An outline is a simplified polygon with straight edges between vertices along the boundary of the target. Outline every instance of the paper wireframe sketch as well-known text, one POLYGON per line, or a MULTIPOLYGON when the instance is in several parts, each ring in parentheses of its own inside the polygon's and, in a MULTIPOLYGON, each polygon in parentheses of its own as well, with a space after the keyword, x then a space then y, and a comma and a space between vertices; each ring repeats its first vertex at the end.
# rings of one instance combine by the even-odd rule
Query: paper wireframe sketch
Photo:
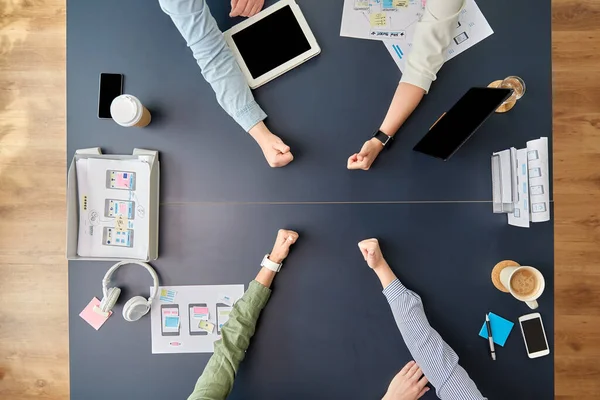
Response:
POLYGON ((520 149, 516 151, 517 159, 516 173, 517 181, 517 203, 515 201, 513 213, 508 214, 508 221, 509 225, 521 227, 530 227, 530 221, 529 190, 528 165, 528 152, 526 148, 524 149, 520 149))
POLYGON ((79 207, 79 227, 77 255, 84 257, 111 257, 141 259, 145 259, 148 253, 149 233, 149 218, 139 210, 148 209, 150 193, 150 166, 146 160, 123 160, 99 158, 84 158, 76 161, 79 207), (135 190, 123 190, 111 189, 107 187, 107 171, 129 171, 135 173, 136 179, 136 185, 135 190), (108 207, 115 208, 111 212, 108 207))
POLYGON ((514 204, 517 200, 517 189, 515 173, 516 169, 516 149, 512 148, 492 154, 492 176, 494 213, 511 213, 514 209, 514 204))
POLYGON ((218 311, 221 304, 220 299, 224 293, 231 298, 242 298, 244 291, 244 284, 234 285, 209 285, 177 286, 159 286, 159 293, 177 293, 172 302, 163 296, 155 298, 152 304, 151 313, 151 337, 153 354, 168 353, 212 353, 214 349, 214 342, 220 338, 214 326, 225 320, 219 320, 218 311), (178 325, 169 326, 166 318, 178 316, 178 325), (211 324, 214 330, 210 329, 211 324))
MULTIPOLYGON (((415 30, 417 23, 423 14, 425 2, 418 0, 409 0, 404 3, 390 0, 373 0, 367 1, 345 0, 344 4, 340 34, 342 36, 375 40, 382 40, 385 46, 400 70, 404 72, 406 56, 411 49, 415 30)), ((493 34, 493 30, 474 0, 467 0, 465 6, 459 15, 459 19, 450 45, 445 52, 445 60, 447 61, 493 34)))
POLYGON ((527 155, 528 163, 531 222, 544 222, 550 220, 550 198, 549 175, 548 142, 547 136, 527 142, 527 155))

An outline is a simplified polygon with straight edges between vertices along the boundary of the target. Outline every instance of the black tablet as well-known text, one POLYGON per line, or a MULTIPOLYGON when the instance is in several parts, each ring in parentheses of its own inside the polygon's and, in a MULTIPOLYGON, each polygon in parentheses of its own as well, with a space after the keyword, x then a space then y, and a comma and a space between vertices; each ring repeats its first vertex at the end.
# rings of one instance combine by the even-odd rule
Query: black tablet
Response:
POLYGON ((429 131, 416 146, 413 150, 438 158, 445 160, 449 159, 471 136, 500 105, 512 95, 512 89, 496 88, 470 88, 462 98, 431 127, 429 131))

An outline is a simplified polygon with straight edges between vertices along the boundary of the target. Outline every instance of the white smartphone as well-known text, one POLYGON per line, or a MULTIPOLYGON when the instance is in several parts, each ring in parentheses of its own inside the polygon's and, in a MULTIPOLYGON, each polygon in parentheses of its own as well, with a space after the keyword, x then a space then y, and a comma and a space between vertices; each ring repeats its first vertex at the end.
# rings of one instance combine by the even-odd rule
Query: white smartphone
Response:
POLYGON ((539 313, 532 313, 520 317, 519 321, 525 344, 529 359, 530 358, 536 358, 548 355, 550 351, 541 316, 539 313))

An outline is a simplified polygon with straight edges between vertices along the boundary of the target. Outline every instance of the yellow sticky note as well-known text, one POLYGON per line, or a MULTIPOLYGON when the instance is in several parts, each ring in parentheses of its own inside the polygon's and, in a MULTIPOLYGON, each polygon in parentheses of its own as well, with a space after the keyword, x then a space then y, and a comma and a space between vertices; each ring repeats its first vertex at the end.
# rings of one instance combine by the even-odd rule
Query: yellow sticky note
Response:
POLYGON ((213 324, 210 322, 203 320, 201 320, 198 325, 199 328, 209 333, 212 333, 214 330, 214 324, 213 324))
POLYGON ((371 26, 386 26, 387 24, 387 18, 385 13, 377 13, 373 14, 370 14, 370 20, 371 26))
POLYGON ((396 7, 408 7, 409 5, 409 0, 393 0, 393 6, 396 7))
POLYGON ((122 232, 127 231, 128 223, 128 219, 122 215, 118 215, 115 220, 115 229, 122 232))

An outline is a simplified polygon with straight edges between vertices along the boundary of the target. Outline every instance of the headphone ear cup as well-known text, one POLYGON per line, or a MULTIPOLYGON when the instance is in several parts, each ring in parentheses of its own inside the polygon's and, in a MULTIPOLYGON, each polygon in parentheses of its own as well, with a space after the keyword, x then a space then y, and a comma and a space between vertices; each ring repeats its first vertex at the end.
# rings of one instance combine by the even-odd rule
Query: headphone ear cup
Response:
POLYGON ((139 296, 135 296, 126 302, 123 308, 123 318, 127 321, 131 322, 136 321, 140 319, 149 312, 150 308, 150 304, 146 298, 139 296))
POLYGON ((111 311, 114 307, 121 293, 121 289, 117 287, 113 287, 108 289, 107 296, 102 299, 99 307, 101 311, 107 313, 111 311))

